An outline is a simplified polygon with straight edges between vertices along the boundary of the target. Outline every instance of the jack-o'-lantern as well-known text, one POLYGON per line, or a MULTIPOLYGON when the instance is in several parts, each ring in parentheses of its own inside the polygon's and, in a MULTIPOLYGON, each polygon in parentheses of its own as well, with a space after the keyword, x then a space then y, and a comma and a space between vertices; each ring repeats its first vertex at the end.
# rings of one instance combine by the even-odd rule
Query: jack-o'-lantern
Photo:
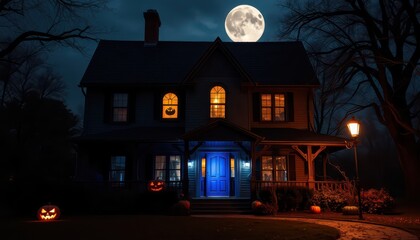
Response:
POLYGON ((170 107, 166 109, 165 112, 166 114, 170 116, 175 114, 176 110, 174 108, 170 107))
POLYGON ((60 209, 55 205, 46 205, 42 206, 38 209, 37 216, 38 219, 44 221, 57 220, 60 216, 60 209))
POLYGON ((149 180, 148 186, 148 190, 152 192, 159 192, 164 190, 165 186, 165 182, 161 180, 151 180, 150 182, 149 180))
POLYGON ((321 213, 321 209, 320 206, 316 206, 314 205, 310 207, 311 212, 317 214, 321 213))

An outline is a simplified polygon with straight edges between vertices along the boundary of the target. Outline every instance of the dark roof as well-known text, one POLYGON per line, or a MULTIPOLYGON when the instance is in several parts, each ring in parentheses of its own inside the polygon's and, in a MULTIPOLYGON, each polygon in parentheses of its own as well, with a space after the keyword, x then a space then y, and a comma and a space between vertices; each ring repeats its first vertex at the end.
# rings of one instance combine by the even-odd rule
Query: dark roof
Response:
POLYGON ((134 141, 161 142, 166 142, 179 141, 179 137, 184 133, 184 127, 137 127, 135 128, 130 128, 111 131, 94 134, 84 134, 74 139, 78 142, 91 141, 134 141))
POLYGON ((81 86, 104 85, 136 85, 159 84, 179 84, 183 82, 195 65, 207 52, 215 44, 222 44, 231 54, 243 69, 251 78, 254 83, 264 85, 280 84, 285 85, 315 85, 319 84, 308 58, 305 50, 301 42, 245 42, 239 43, 223 42, 218 38, 213 42, 187 42, 161 41, 155 46, 145 46, 143 41, 123 41, 101 40, 81 81, 81 86))
POLYGON ((299 129, 287 128, 253 128, 251 131, 256 134, 264 137, 264 140, 261 142, 277 142, 277 144, 283 144, 288 145, 292 144, 313 145, 341 146, 345 147, 347 139, 339 137, 321 134, 316 133, 312 131, 299 129))

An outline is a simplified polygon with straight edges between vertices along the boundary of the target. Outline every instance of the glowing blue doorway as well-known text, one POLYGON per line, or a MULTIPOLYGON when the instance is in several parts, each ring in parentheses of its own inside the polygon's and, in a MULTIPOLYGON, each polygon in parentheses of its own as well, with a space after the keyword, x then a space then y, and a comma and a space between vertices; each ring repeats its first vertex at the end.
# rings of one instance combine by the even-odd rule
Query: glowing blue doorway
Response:
POLYGON ((229 196, 230 190, 230 182, 229 153, 224 153, 217 152, 213 153, 209 153, 207 156, 206 171, 206 195, 209 197, 225 197, 229 196))

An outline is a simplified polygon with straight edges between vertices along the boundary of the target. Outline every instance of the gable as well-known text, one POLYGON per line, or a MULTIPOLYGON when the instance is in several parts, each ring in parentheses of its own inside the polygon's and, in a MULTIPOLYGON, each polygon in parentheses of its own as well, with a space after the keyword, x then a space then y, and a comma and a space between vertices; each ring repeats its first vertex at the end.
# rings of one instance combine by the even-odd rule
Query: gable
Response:
POLYGON ((232 64, 232 62, 227 59, 226 55, 224 55, 220 49, 216 49, 208 59, 207 58, 204 64, 203 62, 203 66, 197 74, 197 77, 208 77, 217 78, 221 77, 240 78, 241 74, 239 73, 237 68, 232 64))

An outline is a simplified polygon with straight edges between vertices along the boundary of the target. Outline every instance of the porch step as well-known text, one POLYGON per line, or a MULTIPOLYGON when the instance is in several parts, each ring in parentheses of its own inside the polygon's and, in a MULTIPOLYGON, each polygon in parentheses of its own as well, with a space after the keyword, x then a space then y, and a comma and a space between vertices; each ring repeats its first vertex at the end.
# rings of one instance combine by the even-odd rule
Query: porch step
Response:
POLYGON ((223 199, 202 198, 198 199, 191 199, 191 213, 194 214, 251 214, 251 204, 250 199, 223 199))

